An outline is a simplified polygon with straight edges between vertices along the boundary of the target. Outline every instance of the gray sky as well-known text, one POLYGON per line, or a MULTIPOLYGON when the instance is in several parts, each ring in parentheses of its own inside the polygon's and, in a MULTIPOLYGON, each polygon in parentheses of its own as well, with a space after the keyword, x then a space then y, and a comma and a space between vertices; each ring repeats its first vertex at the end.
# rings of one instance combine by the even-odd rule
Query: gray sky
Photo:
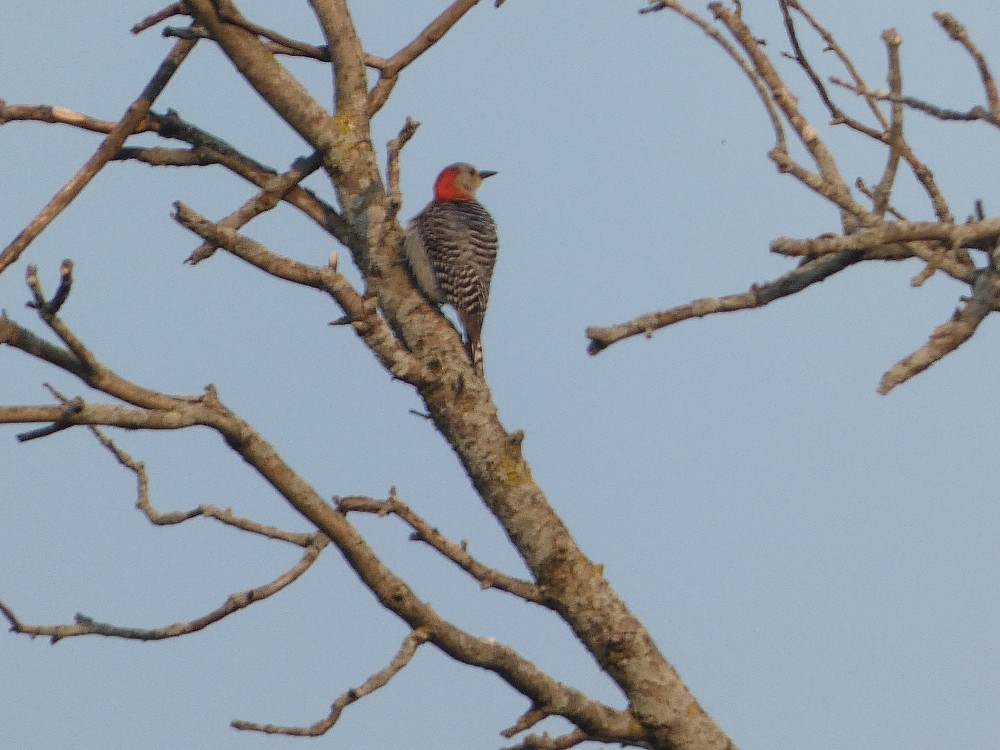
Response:
MULTIPOLYGON (((885 398, 874 393, 882 372, 924 342, 968 290, 941 276, 912 290, 917 264, 860 267, 767 309, 692 321, 587 357, 583 330, 704 296, 737 292, 794 266, 766 252, 770 239, 837 231, 835 212, 766 161, 770 126, 744 78, 705 36, 668 13, 638 16, 638 3, 509 0, 499 12, 486 1, 408 71, 375 124, 375 144, 384 144, 410 115, 423 124, 403 154, 404 218, 423 207, 439 167, 461 159, 500 172, 479 194, 499 224, 502 246, 484 338, 487 373, 505 426, 526 431, 525 451, 533 472, 586 551, 651 631, 704 706, 742 748, 996 748, 1000 647, 996 560, 1000 515, 990 459, 995 438, 996 324, 987 320, 971 344, 885 398)), ((323 495, 385 495, 391 486, 419 513, 486 562, 516 574, 524 571, 441 439, 409 409, 421 408, 412 390, 386 376, 349 331, 326 326, 340 315, 328 298, 269 279, 222 254, 194 268, 181 264, 197 243, 168 217, 174 199, 220 219, 255 191, 219 168, 157 170, 133 163, 110 166, 0 281, 0 308, 39 332, 22 279, 26 261, 37 264, 50 293, 63 257, 76 261, 76 283, 63 317, 103 361, 134 381, 169 392, 198 393, 210 381, 323 495)), ((355 580, 334 549, 299 582, 277 596, 196 635, 153 644, 85 638, 49 644, 11 635, 0 636, 0 746, 14 748, 285 748, 298 741, 235 732, 230 719, 306 725, 325 715, 331 701, 387 662, 407 632, 355 580)), ((194 618, 290 567, 299 553, 201 520, 157 530, 134 509, 134 480, 82 429, 19 445, 16 427, 0 427, 0 596, 28 623, 70 622, 76 612, 117 624, 151 627, 194 618)), ((156 6, 101 2, 82 17, 55 1, 16 2, 0 27, 0 99, 58 105, 117 120, 170 47, 154 30, 133 38, 127 28, 156 6)), ((341 747, 495 748, 527 704, 490 675, 456 665, 427 646, 391 685, 348 710, 322 744, 341 747)), ((558 620, 501 593, 481 591, 388 519, 356 519, 386 560, 441 612, 472 632, 511 643, 553 675, 617 706, 623 700, 558 620)), ((930 1, 812 3, 874 86, 884 82, 883 28, 900 30, 908 93, 963 110, 983 100, 974 67, 932 20, 930 1)), ((210 433, 116 434, 117 440, 150 469, 154 502, 164 511, 211 503, 294 530, 305 524, 210 433)), ((296 136, 268 112, 209 43, 201 43, 158 102, 280 170, 306 150, 296 136)), ((0 128, 4 190, 0 224, 5 244, 93 152, 99 138, 60 126, 14 123, 0 128)), ((995 214, 996 139, 984 125, 945 125, 909 113, 909 136, 962 218, 979 198, 995 214)), ((411 39, 444 2, 355 3, 356 20, 369 52, 387 56, 411 39)), ((251 223, 246 233, 297 259, 320 264, 335 246, 289 208, 251 223)), ((86 398, 82 385, 13 351, 0 351, 0 402, 45 403, 44 381, 86 398)), ((877 181, 886 156, 847 132, 825 130, 847 177, 877 181)), ((306 4, 242 3, 248 15, 293 37, 320 42, 306 4)), ((984 0, 955 0, 949 6, 1000 66, 991 38, 996 8, 984 0)), ((786 48, 774 2, 747 1, 744 11, 774 56, 786 48)), ((913 219, 931 218, 925 197, 904 176, 895 204, 913 219)), ((330 76, 319 64, 288 63, 327 102, 330 76)), ((827 121, 790 62, 780 62, 818 127, 827 121)), ((315 175, 307 184, 329 197, 329 184, 315 175)))

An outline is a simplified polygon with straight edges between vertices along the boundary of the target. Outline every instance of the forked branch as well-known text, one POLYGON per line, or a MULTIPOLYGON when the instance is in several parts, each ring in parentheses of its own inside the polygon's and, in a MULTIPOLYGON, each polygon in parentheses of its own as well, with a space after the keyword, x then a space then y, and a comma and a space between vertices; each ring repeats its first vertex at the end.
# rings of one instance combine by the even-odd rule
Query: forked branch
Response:
MULTIPOLYGON (((799 291, 862 261, 919 259, 925 263, 923 271, 911 280, 916 287, 939 270, 971 287, 972 295, 951 320, 936 329, 925 346, 887 371, 879 391, 883 393, 929 366, 969 339, 987 314, 1000 308, 994 290, 992 265, 977 268, 968 250, 993 251, 1000 236, 1000 219, 980 217, 958 225, 929 168, 916 156, 904 135, 904 104, 941 116, 939 112, 904 95, 900 35, 890 28, 881 35, 888 51, 887 74, 889 91, 873 91, 838 41, 798 0, 778 0, 792 52, 789 56, 804 72, 835 125, 844 125, 888 148, 879 182, 870 189, 860 177, 854 183, 859 193, 871 202, 870 209, 856 199, 840 174, 837 160, 820 133, 805 117, 796 97, 766 54, 764 43, 747 25, 738 2, 735 9, 715 1, 708 7, 730 37, 676 0, 653 0, 643 12, 670 10, 702 29, 744 70, 765 104, 779 134, 787 126, 799 137, 814 165, 799 164, 785 147, 783 135, 768 154, 782 172, 790 174, 840 210, 841 231, 806 240, 779 238, 770 243, 772 252, 802 258, 801 266, 771 282, 754 286, 746 293, 701 299, 660 312, 644 314, 619 325, 587 328, 588 350, 593 355, 619 340, 641 334, 649 337, 655 330, 688 319, 721 312, 755 308, 799 291), (795 18, 802 17, 849 73, 850 84, 834 77, 830 80, 863 96, 876 122, 873 126, 847 115, 834 99, 821 76, 803 49, 795 18), (901 163, 906 163, 928 196, 937 220, 929 222, 905 221, 891 202, 901 163), (883 100, 890 104, 888 117, 880 107, 883 100)), ((988 109, 980 107, 966 118, 981 117, 998 120, 1000 96, 988 63, 964 27, 949 13, 937 13, 934 18, 973 58, 985 90, 988 109)))

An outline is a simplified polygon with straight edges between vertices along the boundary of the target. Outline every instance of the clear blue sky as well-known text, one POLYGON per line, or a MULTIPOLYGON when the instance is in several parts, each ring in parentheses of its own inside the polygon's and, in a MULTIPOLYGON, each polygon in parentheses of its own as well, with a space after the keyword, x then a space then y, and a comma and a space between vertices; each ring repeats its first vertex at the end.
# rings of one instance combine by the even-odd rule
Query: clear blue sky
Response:
MULTIPOLYGON (((996 440, 997 325, 988 319, 971 344, 884 399, 874 392, 883 371, 924 342, 968 290, 942 277, 911 290, 918 264, 863 267, 764 310, 692 321, 588 358, 583 330, 703 296, 741 291, 793 266, 766 251, 771 238, 837 231, 835 212, 767 163, 769 125, 743 77, 704 36, 667 13, 639 17, 640 2, 509 0, 499 12, 485 1, 410 70, 375 123, 375 143, 384 144, 410 115, 424 123, 403 157, 404 218, 422 208, 439 167, 460 159, 500 172, 480 193, 500 226, 502 248, 485 335, 487 373, 506 427, 526 430, 525 451, 536 476, 585 549, 646 624, 703 704, 744 750, 878 748, 993 750, 1000 731, 1000 606, 996 570, 1000 516, 991 453, 996 440)), ((340 314, 327 298, 269 279, 222 254, 192 269, 181 262, 198 243, 168 218, 174 199, 220 219, 254 191, 219 168, 168 170, 118 163, 108 168, 0 281, 0 308, 41 332, 24 304, 23 265, 36 262, 50 291, 65 256, 76 262, 76 284, 63 316, 101 359, 132 380, 170 392, 197 393, 211 381, 323 495, 385 495, 392 485, 422 515, 485 561, 520 575, 522 568, 441 439, 411 410, 421 406, 410 389, 384 375, 349 331, 326 326, 340 314)), ((0 746, 11 748, 284 748, 311 742, 237 733, 231 718, 307 725, 389 659, 406 633, 400 622, 380 609, 331 548, 302 581, 270 600, 184 639, 148 644, 88 638, 48 643, 1 635, 0 746)), ((298 552, 202 521, 155 529, 134 509, 134 482, 82 428, 21 445, 15 427, 0 427, 0 595, 28 623, 70 622, 76 612, 123 625, 151 627, 197 616, 290 567, 298 552)), ((0 28, 0 97, 10 102, 58 104, 109 120, 119 118, 170 46, 154 31, 132 38, 127 28, 156 6, 115 1, 76 12, 56 1, 14 2, 0 28)), ((497 735, 528 706, 492 676, 452 663, 426 646, 396 682, 347 711, 323 746, 485 748, 513 744, 497 735)), ((620 707, 622 699, 559 621, 458 575, 392 520, 358 519, 386 560, 434 606, 470 631, 509 642, 558 677, 620 707)), ((874 86, 884 81, 883 28, 900 30, 908 92, 960 109, 982 101, 973 66, 933 22, 928 1, 813 3, 874 86)), ((266 522, 303 530, 304 523, 208 431, 115 435, 150 471, 154 501, 163 511, 214 503, 266 522)), ((273 167, 284 168, 306 149, 256 99, 211 45, 204 42, 158 101, 273 167)), ((16 123, 0 127, 0 245, 8 241, 91 154, 99 138, 58 126, 16 123)), ((996 133, 981 125, 943 125, 910 113, 910 136, 962 217, 979 197, 996 213, 996 133)), ((444 2, 353 3, 368 51, 391 55, 443 6, 444 2)), ((0 402, 45 403, 45 381, 72 395, 89 396, 72 378, 11 351, 0 351, 0 402)), ((322 264, 334 245, 288 208, 252 223, 248 234, 295 258, 322 264)), ((242 5, 254 20, 319 43, 307 5, 255 2, 242 5)), ((843 131, 829 134, 848 179, 877 180, 885 155, 843 131)), ((950 2, 998 67, 993 2, 950 2)), ((787 48, 773 2, 743 3, 774 55, 787 48)), ((896 204, 913 219, 929 218, 927 202, 906 178, 896 204)), ((289 63, 326 102, 328 71, 302 61, 289 63)), ((827 120, 812 99, 803 99, 819 127, 827 120)), ((308 184, 329 197, 329 185, 316 176, 308 184)), ((804 80, 783 60, 790 81, 804 80)))

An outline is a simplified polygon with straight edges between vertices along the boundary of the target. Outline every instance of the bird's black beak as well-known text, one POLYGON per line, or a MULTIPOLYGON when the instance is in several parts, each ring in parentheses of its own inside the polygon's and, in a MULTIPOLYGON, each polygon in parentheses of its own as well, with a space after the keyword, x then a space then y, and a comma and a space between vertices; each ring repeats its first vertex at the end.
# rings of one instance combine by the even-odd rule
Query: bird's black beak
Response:
POLYGON ((496 171, 484 170, 483 171, 479 171, 479 175, 481 179, 485 179, 492 176, 496 175, 497 173, 496 171))

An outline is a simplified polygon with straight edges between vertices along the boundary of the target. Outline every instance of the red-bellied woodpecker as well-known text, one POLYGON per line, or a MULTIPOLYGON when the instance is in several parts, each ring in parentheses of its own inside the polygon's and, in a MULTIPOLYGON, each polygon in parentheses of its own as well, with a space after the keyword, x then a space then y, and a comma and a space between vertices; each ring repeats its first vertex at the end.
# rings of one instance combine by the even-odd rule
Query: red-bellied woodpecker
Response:
POLYGON ((480 171, 465 162, 447 166, 438 176, 434 188, 434 199, 411 220, 405 235, 404 248, 407 260, 417 285, 427 298, 437 304, 451 304, 455 309, 465 331, 471 359, 478 372, 483 373, 481 334, 498 247, 498 240, 494 221, 489 213, 476 199, 476 193, 483 180, 497 173, 490 171, 480 171))

